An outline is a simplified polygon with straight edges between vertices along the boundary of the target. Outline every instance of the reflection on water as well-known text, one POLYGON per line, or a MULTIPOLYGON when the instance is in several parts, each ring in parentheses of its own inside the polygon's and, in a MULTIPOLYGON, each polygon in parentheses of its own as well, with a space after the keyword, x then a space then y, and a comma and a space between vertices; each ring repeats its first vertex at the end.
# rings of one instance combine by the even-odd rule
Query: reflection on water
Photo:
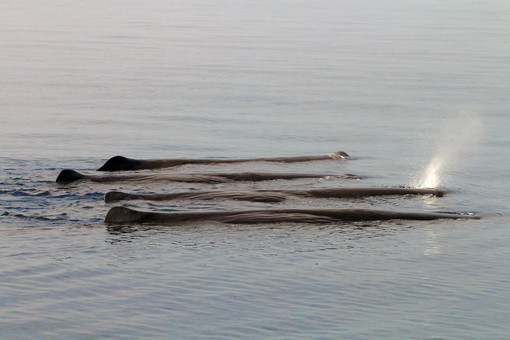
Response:
MULTIPOLYGON (((442 206, 441 197, 439 197, 431 195, 425 195, 421 197, 421 201, 424 206, 429 208, 430 210, 437 211, 442 206)), ((450 193, 446 195, 452 195, 452 193, 450 193)))
POLYGON ((425 241, 425 245, 426 245, 424 250, 423 255, 427 256, 430 255, 436 255, 441 254, 441 247, 439 243, 438 241, 437 243, 437 237, 438 237, 437 233, 432 230, 427 230, 427 237, 425 241))

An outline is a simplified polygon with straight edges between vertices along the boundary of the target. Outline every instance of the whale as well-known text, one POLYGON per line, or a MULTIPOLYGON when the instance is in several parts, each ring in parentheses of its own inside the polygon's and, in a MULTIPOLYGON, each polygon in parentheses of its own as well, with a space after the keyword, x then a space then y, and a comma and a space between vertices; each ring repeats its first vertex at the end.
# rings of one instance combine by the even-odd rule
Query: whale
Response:
POLYGON ((56 179, 56 183, 70 183, 78 181, 85 181, 101 183, 107 183, 128 182, 132 183, 147 182, 176 182, 199 183, 208 183, 212 184, 219 183, 224 183, 240 181, 265 181, 283 179, 288 180, 306 178, 332 178, 355 179, 362 179, 364 177, 352 174, 334 175, 302 173, 283 173, 261 172, 220 173, 205 173, 183 174, 132 174, 98 175, 86 175, 70 169, 65 169, 60 172, 56 179))
POLYGON ((262 161, 267 162, 275 162, 284 163, 303 162, 325 160, 330 160, 353 159, 348 154, 342 151, 332 153, 323 155, 311 156, 276 157, 272 158, 252 158, 230 159, 147 159, 143 160, 137 159, 132 159, 121 156, 115 156, 106 161, 97 171, 122 171, 165 168, 176 167, 187 164, 214 164, 233 163, 254 162, 258 162, 262 161))
POLYGON ((285 209, 225 211, 181 212, 169 213, 159 212, 141 211, 119 206, 110 209, 105 218, 105 223, 110 225, 127 224, 179 225, 188 223, 207 222, 218 222, 232 224, 285 223, 332 223, 346 221, 350 222, 361 221, 407 220, 465 219, 477 219, 481 217, 474 215, 470 215, 443 213, 402 212, 362 209, 285 209))
POLYGON ((231 190, 197 191, 169 193, 151 194, 128 193, 117 191, 111 191, 106 193, 104 199, 106 203, 128 200, 167 201, 172 200, 210 200, 219 199, 236 200, 269 203, 278 203, 294 197, 299 198, 360 198, 374 196, 405 195, 431 195, 441 197, 445 195, 448 191, 439 189, 392 188, 383 188, 336 188, 301 190, 231 190))

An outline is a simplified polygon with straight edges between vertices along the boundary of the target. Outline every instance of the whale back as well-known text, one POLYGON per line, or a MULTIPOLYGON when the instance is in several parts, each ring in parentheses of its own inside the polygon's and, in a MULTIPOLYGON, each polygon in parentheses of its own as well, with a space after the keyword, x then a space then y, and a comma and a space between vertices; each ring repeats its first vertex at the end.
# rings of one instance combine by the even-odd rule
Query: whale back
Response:
POLYGON ((76 171, 68 169, 66 169, 61 171, 56 180, 57 183, 68 183, 80 180, 86 178, 86 176, 76 171))
POLYGON ((141 161, 128 158, 121 156, 116 156, 111 158, 101 167, 96 171, 117 171, 138 170, 142 162, 141 161))

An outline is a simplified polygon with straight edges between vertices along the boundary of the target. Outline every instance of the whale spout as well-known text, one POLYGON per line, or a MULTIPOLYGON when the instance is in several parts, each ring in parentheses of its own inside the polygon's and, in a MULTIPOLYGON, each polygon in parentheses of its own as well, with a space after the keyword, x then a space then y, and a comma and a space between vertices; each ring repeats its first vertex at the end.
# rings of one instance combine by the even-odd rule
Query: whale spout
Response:
POLYGON ((68 169, 66 169, 61 171, 56 180, 57 183, 69 183, 77 181, 85 178, 86 176, 76 171, 68 169))

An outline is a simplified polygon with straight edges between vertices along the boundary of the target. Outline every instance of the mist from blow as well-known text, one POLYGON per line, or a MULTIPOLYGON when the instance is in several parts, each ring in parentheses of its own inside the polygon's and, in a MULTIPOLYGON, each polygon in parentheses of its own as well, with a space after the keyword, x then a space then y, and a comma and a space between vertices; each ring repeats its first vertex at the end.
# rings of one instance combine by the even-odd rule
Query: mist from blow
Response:
POLYGON ((458 167, 475 154, 482 132, 482 122, 478 115, 471 110, 464 109, 455 118, 445 121, 438 135, 437 143, 432 158, 419 178, 413 186, 419 188, 436 188, 444 185, 450 175, 450 172, 458 167))

